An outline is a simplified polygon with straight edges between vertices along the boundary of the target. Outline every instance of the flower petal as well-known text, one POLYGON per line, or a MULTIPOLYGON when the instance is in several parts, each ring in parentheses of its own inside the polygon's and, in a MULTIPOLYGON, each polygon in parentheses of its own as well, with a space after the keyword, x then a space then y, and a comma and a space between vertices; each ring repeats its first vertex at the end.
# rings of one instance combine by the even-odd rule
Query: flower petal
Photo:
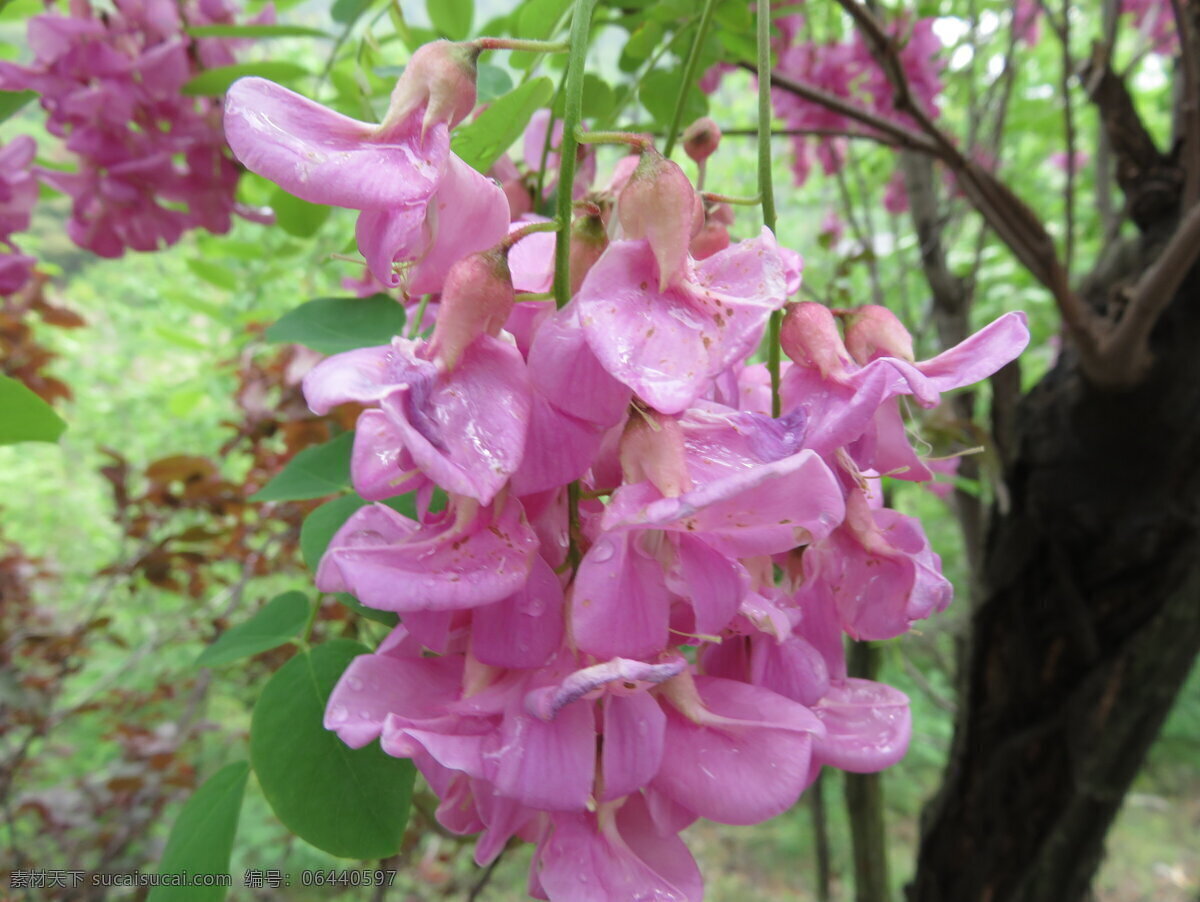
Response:
POLYGON ((862 679, 851 678, 831 686, 825 697, 813 707, 813 712, 826 726, 826 735, 816 739, 813 750, 814 760, 852 773, 869 773, 881 770, 898 762, 907 750, 911 734, 911 713, 907 696, 891 686, 862 679))

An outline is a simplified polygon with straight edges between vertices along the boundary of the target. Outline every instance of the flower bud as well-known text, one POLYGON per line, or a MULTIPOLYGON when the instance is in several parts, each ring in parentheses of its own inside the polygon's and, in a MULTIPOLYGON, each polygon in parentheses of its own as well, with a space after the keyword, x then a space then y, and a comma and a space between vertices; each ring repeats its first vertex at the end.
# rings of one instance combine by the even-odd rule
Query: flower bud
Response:
POLYGON ((826 378, 840 376, 852 361, 841 338, 833 313, 823 305, 813 302, 801 302, 788 309, 781 330, 781 347, 791 360, 799 365, 816 369, 826 378))
POLYGON ((844 319, 846 326, 845 342, 847 350, 857 363, 863 366, 876 357, 887 356, 899 358, 910 362, 914 361, 913 338, 893 313, 886 308, 876 305, 867 305, 849 311, 844 319))
POLYGON ((431 342, 432 354, 449 369, 453 369, 465 349, 482 334, 497 335, 504 325, 514 305, 514 289, 505 250, 497 248, 470 255, 455 263, 449 272, 441 295, 438 316, 431 342))
POLYGON ((704 117, 692 123, 683 133, 682 142, 685 151, 690 158, 698 164, 702 163, 717 150, 722 136, 719 126, 710 117, 704 117))
POLYGON ((618 197, 617 206, 618 218, 626 238, 647 239, 659 266, 660 290, 680 280, 684 272, 695 213, 696 193, 687 177, 678 165, 666 159, 657 150, 648 147, 643 153, 639 163, 618 197))
POLYGON ((619 453, 624 480, 628 485, 649 480, 665 497, 677 497, 692 487, 686 464, 683 433, 677 419, 652 410, 641 409, 628 418, 621 440, 619 453))
POLYGON ((603 220, 597 207, 597 212, 577 217, 572 224, 570 244, 571 295, 577 293, 584 278, 608 245, 608 238, 603 220))
POLYGON ((423 136, 432 125, 442 122, 452 129, 472 112, 476 102, 476 62, 480 52, 479 48, 469 43, 456 43, 440 40, 423 45, 412 56, 392 92, 388 111, 379 130, 381 135, 386 135, 403 123, 411 113, 425 106, 421 131, 423 136))
POLYGON ((731 241, 728 228, 734 221, 732 208, 727 204, 717 204, 706 211, 702 228, 693 237, 690 244, 690 254, 697 260, 703 260, 724 249, 730 245, 731 241))

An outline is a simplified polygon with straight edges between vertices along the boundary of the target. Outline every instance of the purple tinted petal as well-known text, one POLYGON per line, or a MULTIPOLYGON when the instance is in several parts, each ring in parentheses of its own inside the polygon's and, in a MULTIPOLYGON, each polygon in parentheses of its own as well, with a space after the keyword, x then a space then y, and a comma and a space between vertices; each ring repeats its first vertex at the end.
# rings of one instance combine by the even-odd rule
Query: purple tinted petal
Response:
POLYGON ((387 138, 378 135, 378 126, 350 119, 262 78, 245 78, 235 82, 226 95, 224 107, 224 134, 239 160, 251 170, 270 179, 288 192, 311 202, 366 210, 422 202, 434 192, 446 168, 449 154, 449 135, 444 124, 432 126, 422 142, 414 127, 413 133, 387 138))
POLYGON ((429 384, 414 381, 407 392, 384 399, 384 405, 414 461, 434 482, 447 490, 489 503, 519 466, 523 457, 531 400, 524 363, 513 346, 486 335, 477 339, 465 352, 458 366, 429 384))
POLYGON ((430 381, 436 373, 434 365, 415 356, 416 344, 396 337, 390 345, 358 349, 335 355, 321 362, 303 378, 303 391, 310 408, 318 414, 325 414, 336 405, 351 401, 368 404, 378 401, 394 391, 413 382, 430 381))
POLYGON ((911 715, 908 697, 893 687, 871 681, 851 678, 832 686, 827 694, 812 710, 826 726, 826 736, 815 739, 814 758, 822 763, 855 773, 869 773, 879 771, 899 761, 907 750, 911 734, 911 715))

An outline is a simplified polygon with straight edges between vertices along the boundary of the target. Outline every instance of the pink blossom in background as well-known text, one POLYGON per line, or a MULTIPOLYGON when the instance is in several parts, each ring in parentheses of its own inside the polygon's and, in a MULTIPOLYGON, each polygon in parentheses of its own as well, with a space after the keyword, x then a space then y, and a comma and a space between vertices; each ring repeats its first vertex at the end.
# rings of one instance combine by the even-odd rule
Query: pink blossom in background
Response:
MULTIPOLYGON (((0 60, 0 89, 37 91, 48 115, 47 129, 62 139, 74 168, 66 170, 42 168, 37 173, 48 185, 72 197, 72 215, 66 228, 73 242, 103 257, 119 257, 127 248, 146 251, 175 243, 187 229, 201 228, 222 234, 230 228, 232 215, 242 212, 234 198, 239 171, 225 144, 221 128, 221 106, 218 100, 182 95, 182 86, 205 67, 233 63, 239 42, 217 38, 190 39, 184 32, 185 26, 234 23, 236 9, 216 0, 200 0, 179 5, 169 0, 118 1, 115 11, 100 14, 85 0, 74 0, 67 14, 49 12, 29 19, 27 39, 35 57, 28 67, 0 60)), ((274 15, 269 7, 253 21, 270 21, 274 15)))
POLYGON ((32 275, 35 258, 21 253, 13 238, 14 233, 22 232, 29 227, 32 211, 37 201, 38 189, 32 170, 37 144, 29 136, 21 135, 0 146, 0 296, 14 293, 26 284, 32 275))

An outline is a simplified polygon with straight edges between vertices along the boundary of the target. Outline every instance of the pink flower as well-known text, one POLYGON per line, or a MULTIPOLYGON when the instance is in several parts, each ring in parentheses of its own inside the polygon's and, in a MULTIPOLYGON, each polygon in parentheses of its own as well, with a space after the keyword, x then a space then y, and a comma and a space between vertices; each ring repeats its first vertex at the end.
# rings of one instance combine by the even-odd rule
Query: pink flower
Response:
POLYGON ((32 209, 37 202, 38 189, 31 172, 36 146, 32 138, 21 134, 0 148, 0 296, 11 294, 19 290, 31 278, 35 258, 20 253, 11 236, 28 228, 32 209))
POLYGON ((388 286, 403 285, 410 294, 439 292, 453 263, 465 255, 494 246, 504 237, 509 221, 508 202, 501 188, 449 152, 449 132, 474 106, 474 56, 462 46, 439 42, 420 48, 398 82, 385 120, 379 126, 350 119, 261 78, 249 78, 236 81, 226 97, 225 130, 231 147, 245 166, 309 202, 361 210, 355 233, 359 247, 375 277, 388 286), (403 281, 393 270, 394 262, 412 262, 403 281))

